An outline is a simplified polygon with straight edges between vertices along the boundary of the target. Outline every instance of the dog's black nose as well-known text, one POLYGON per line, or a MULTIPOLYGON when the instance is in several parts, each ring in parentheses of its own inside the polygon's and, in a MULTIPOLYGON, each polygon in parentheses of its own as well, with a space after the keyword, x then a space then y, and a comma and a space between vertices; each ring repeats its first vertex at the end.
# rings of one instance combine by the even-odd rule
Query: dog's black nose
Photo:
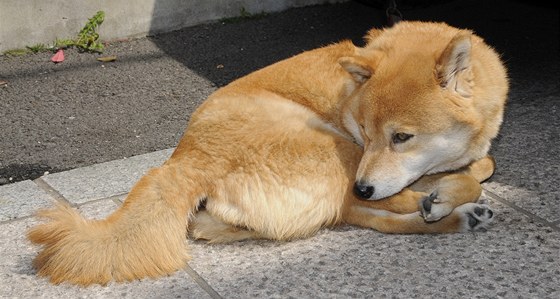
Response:
POLYGON ((363 199, 368 199, 374 194, 375 188, 372 186, 368 185, 364 185, 358 182, 356 182, 353 190, 355 195, 363 199))

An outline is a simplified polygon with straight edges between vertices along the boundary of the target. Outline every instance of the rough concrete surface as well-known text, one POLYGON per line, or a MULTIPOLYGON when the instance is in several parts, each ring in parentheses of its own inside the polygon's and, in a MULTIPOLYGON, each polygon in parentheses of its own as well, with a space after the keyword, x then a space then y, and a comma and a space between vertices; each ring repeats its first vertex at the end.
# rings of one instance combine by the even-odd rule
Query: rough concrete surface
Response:
POLYGON ((95 55, 68 51, 66 62, 56 65, 48 61, 50 54, 39 54, 22 57, 0 57, 0 81, 8 81, 0 89, 0 182, 23 181, 0 186, 0 298, 79 298, 130 298, 412 298, 560 298, 560 207, 559 70, 558 9, 526 1, 477 1, 457 0, 424 7, 417 5, 403 11, 405 19, 436 20, 472 29, 500 52, 509 70, 511 91, 503 127, 491 150, 497 161, 497 172, 484 186, 484 196, 496 213, 496 220, 487 232, 446 235, 384 235, 374 231, 347 226, 322 230, 313 238, 284 243, 261 240, 222 245, 189 241, 194 259, 185 269, 165 278, 83 289, 65 284, 54 286, 36 275, 30 264, 38 249, 25 240, 24 231, 38 221, 33 215, 34 210, 60 200, 74 203, 87 217, 103 217, 121 204, 133 181, 150 167, 161 163, 176 144, 193 109, 213 90, 244 74, 299 52, 348 37, 358 43, 368 28, 383 24, 382 11, 355 2, 295 9, 254 19, 202 25, 152 37, 110 44, 105 54, 119 56, 115 63, 98 63, 95 55), (51 173, 32 181, 26 179, 39 177, 45 170, 51 173))

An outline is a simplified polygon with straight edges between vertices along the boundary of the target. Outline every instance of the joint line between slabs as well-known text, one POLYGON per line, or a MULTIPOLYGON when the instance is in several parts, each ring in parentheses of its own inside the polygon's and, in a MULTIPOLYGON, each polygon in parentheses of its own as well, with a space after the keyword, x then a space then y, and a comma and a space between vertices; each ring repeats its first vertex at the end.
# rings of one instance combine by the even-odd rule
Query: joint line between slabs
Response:
POLYGON ((184 266, 184 271, 203 289, 207 292, 210 297, 214 299, 222 299, 222 297, 193 269, 187 264, 185 268, 184 266))
POLYGON ((44 180, 42 178, 38 178, 32 181, 41 189, 46 192, 50 195, 57 201, 67 204, 73 207, 74 207, 78 206, 72 203, 63 196, 60 192, 50 185, 44 180))
POLYGON ((491 198, 513 209, 518 212, 519 212, 533 220, 549 227, 556 231, 560 232, 560 228, 558 227, 556 222, 550 222, 545 219, 538 216, 504 199, 493 192, 485 188, 483 188, 486 194, 488 194, 490 198, 491 198))

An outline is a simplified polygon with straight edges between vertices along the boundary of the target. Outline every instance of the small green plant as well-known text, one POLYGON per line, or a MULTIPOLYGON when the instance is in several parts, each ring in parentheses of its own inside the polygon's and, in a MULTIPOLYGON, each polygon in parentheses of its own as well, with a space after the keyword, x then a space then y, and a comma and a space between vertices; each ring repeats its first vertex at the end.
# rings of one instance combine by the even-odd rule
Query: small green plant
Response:
POLYGON ((3 53, 4 55, 14 57, 21 56, 25 55, 29 53, 29 50, 27 49, 11 49, 13 50, 8 50, 3 53))
POLYGON ((3 54, 7 56, 15 57, 22 56, 32 53, 37 53, 45 51, 49 50, 48 49, 46 45, 40 43, 32 46, 27 46, 24 48, 14 49, 5 51, 3 54))
POLYGON ((105 15, 104 11, 98 11, 93 17, 88 19, 88 21, 80 31, 76 39, 61 39, 57 38, 53 43, 52 48, 56 49, 73 47, 77 47, 80 51, 87 52, 96 52, 101 53, 104 47, 102 43, 98 41, 99 39, 99 35, 97 32, 98 27, 103 23, 105 15))
POLYGON ((104 11, 98 11, 93 17, 88 19, 88 21, 80 31, 76 39, 77 40, 67 39, 62 39, 56 38, 52 46, 47 46, 41 43, 36 44, 32 46, 28 46, 23 49, 16 49, 5 51, 3 54, 7 56, 22 56, 31 53, 36 53, 50 50, 54 50, 76 46, 80 51, 87 52, 96 52, 101 53, 104 48, 103 44, 99 40, 99 35, 97 32, 98 27, 103 23, 105 15, 104 11))
POLYGON ((77 38, 74 43, 74 45, 83 51, 90 52, 102 52, 104 47, 103 44, 98 41, 99 35, 97 32, 97 28, 103 23, 105 15, 104 11, 98 11, 93 17, 88 19, 88 21, 85 25, 80 31, 77 38))
POLYGON ((52 48, 57 49, 70 47, 74 45, 75 44, 74 40, 68 39, 58 39, 57 37, 53 43, 53 44, 52 48))
POLYGON ((47 46, 41 43, 38 43, 38 44, 31 46, 27 46, 26 48, 33 53, 37 53, 42 52, 48 50, 47 46))

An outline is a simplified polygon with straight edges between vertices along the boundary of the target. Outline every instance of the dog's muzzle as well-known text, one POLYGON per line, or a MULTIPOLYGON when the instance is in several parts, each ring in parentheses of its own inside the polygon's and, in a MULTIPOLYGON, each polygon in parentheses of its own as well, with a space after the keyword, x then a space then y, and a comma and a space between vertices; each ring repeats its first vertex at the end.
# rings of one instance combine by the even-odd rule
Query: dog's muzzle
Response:
POLYGON ((354 194, 358 197, 362 199, 370 199, 373 195, 375 191, 374 187, 370 185, 366 185, 359 182, 356 182, 353 189, 354 194))

